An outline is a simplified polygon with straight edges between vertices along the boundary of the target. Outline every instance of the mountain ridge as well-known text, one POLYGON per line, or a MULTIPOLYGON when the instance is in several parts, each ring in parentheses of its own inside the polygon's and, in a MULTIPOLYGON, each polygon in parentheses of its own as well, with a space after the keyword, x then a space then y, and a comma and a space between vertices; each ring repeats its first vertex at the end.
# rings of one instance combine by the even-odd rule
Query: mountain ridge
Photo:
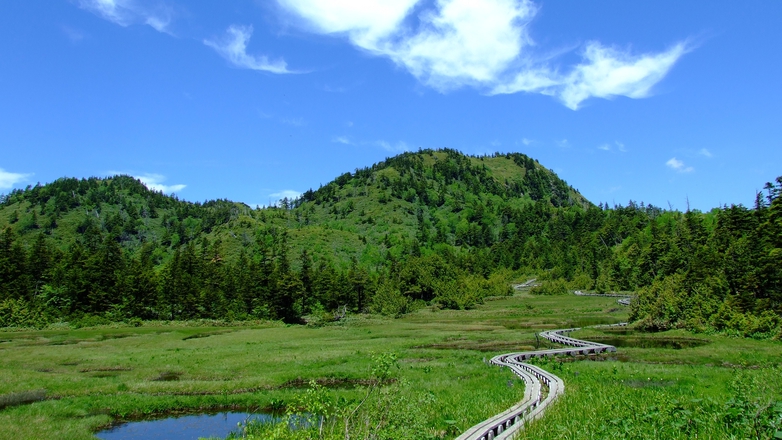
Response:
POLYGON ((782 307, 782 177, 766 185, 767 195, 758 194, 754 208, 733 205, 703 213, 696 211, 679 212, 631 202, 626 206, 593 205, 563 180, 520 152, 471 157, 452 150, 424 150, 392 157, 374 165, 340 175, 327 185, 263 209, 225 200, 190 203, 150 190, 133 177, 66 179, 11 192, 0 200, 0 326, 41 326, 51 322, 103 322, 132 319, 280 319, 290 323, 338 309, 398 315, 425 305, 455 309, 473 308, 487 297, 511 294, 510 283, 531 274, 543 282, 538 294, 559 294, 571 290, 638 291, 630 315, 639 327, 658 330, 681 327, 741 333, 745 336, 772 337, 780 331, 782 307))

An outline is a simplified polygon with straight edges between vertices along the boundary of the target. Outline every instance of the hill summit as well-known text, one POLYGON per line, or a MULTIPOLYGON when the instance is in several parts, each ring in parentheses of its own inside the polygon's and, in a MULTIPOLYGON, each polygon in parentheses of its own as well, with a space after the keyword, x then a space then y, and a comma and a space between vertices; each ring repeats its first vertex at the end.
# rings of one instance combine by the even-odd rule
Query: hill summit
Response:
POLYGON ((326 317, 335 310, 399 315, 422 305, 458 309, 474 307, 487 297, 511 294, 510 283, 534 275, 543 282, 536 294, 561 294, 573 289, 601 291, 639 291, 630 316, 644 328, 709 328, 763 337, 775 336, 782 320, 782 237, 782 178, 766 185, 767 196, 759 194, 754 209, 731 205, 708 213, 667 211, 650 205, 596 206, 538 162, 518 152, 476 157, 450 150, 426 150, 394 156, 372 166, 344 174, 294 200, 284 199, 277 206, 257 209, 223 199, 194 204, 151 190, 130 176, 82 179, 64 178, 48 184, 13 191, 0 200, 0 326, 42 326, 63 320, 77 325, 135 319, 277 319, 298 323, 303 316, 326 317))

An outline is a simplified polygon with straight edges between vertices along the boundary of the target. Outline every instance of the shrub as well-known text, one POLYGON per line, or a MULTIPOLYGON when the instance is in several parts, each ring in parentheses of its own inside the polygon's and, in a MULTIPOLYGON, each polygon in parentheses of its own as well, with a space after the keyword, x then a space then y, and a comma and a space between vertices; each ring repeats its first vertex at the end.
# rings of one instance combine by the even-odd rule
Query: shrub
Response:
POLYGON ((550 280, 544 281, 538 286, 534 287, 530 290, 530 294, 541 295, 564 295, 568 293, 568 289, 567 282, 563 279, 557 279, 555 280, 550 280))
POLYGON ((594 283, 592 279, 588 275, 584 273, 580 273, 573 278, 568 284, 568 287, 573 290, 588 290, 592 288, 594 283))
POLYGON ((381 284, 378 288, 372 300, 370 307, 372 312, 388 316, 398 317, 410 311, 410 300, 402 294, 399 290, 395 288, 387 282, 381 284))
POLYGON ((74 328, 93 327, 95 326, 111 324, 112 322, 108 319, 104 317, 97 315, 85 315, 81 317, 71 321, 71 326, 74 328))
POLYGON ((29 304, 22 300, 8 299, 0 302, 0 328, 5 327, 39 327, 41 318, 40 314, 36 313, 31 309, 29 304))

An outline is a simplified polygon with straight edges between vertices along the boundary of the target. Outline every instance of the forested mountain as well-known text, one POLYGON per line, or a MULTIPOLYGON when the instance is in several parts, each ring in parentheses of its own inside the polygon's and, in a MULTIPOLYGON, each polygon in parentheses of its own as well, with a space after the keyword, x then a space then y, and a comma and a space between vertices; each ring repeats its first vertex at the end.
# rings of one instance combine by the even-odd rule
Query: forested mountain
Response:
POLYGON ((779 197, 782 179, 768 186, 752 209, 739 206, 717 208, 708 213, 671 211, 632 202, 625 206, 596 206, 532 158, 519 153, 472 157, 453 150, 423 151, 396 156, 378 164, 341 175, 328 184, 270 208, 254 208, 224 200, 193 204, 149 190, 133 177, 63 179, 4 195, 0 209, 0 326, 39 326, 58 321, 85 322, 137 319, 281 319, 294 323, 304 315, 317 315, 340 308, 397 315, 423 303, 452 308, 472 307, 486 296, 508 294, 510 281, 528 272, 546 280, 541 291, 562 291, 568 288, 639 291, 632 317, 650 330, 673 327, 710 328, 759 335, 775 333, 782 309, 782 202, 779 197))

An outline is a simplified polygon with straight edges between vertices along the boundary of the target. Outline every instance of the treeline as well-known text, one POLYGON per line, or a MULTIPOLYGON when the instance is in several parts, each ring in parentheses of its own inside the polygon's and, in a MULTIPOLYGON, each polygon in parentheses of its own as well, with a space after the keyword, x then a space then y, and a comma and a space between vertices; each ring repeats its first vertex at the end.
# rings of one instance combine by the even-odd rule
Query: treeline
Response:
POLYGON ((191 204, 150 190, 133 177, 66 179, 13 192, 3 197, 0 212, 0 326, 39 326, 58 321, 79 322, 142 319, 278 319, 288 322, 333 317, 335 310, 399 315, 425 305, 458 309, 473 307, 488 296, 508 295, 510 282, 529 273, 545 281, 540 292, 563 293, 573 289, 638 292, 630 314, 642 327, 655 330, 683 327, 765 336, 778 332, 782 302, 782 177, 767 185, 753 207, 727 206, 703 213, 697 211, 677 212, 630 201, 626 206, 591 205, 570 186, 527 156, 513 153, 471 158, 451 149, 404 154, 343 176, 295 200, 283 200, 279 207, 252 210, 245 205, 222 200, 191 204))
POLYGON ((238 217, 241 212, 250 210, 246 206, 225 200, 213 200, 202 203, 181 201, 175 196, 167 196, 161 192, 148 189, 141 181, 130 176, 122 175, 109 178, 90 177, 86 179, 62 178, 45 185, 28 186, 25 190, 16 189, 0 198, 0 208, 23 205, 30 208, 24 210, 12 209, 8 223, 16 226, 16 231, 21 234, 38 231, 50 234, 78 211, 78 223, 75 233, 82 234, 94 225, 115 235, 121 243, 139 246, 142 242, 160 240, 163 245, 177 245, 186 243, 202 234, 211 232, 214 228, 238 217), (163 228, 156 227, 162 223, 163 228))
POLYGON ((324 259, 315 265, 306 250, 292 259, 289 254, 288 233, 284 228, 271 227, 258 231, 253 242, 245 246, 235 260, 225 258, 220 241, 211 242, 206 238, 179 246, 167 261, 157 267, 153 259, 155 244, 149 241, 135 254, 123 248, 117 235, 92 227, 65 251, 57 249, 45 234, 40 233, 28 249, 8 227, 0 235, 0 327, 40 327, 52 322, 66 321, 81 325, 137 320, 183 320, 203 318, 231 320, 266 319, 301 322, 303 316, 313 316, 315 320, 329 319, 333 311, 370 312, 397 315, 434 301, 444 307, 459 308, 471 307, 489 295, 510 294, 509 279, 498 274, 486 277, 471 273, 472 261, 448 252, 390 262, 388 269, 370 272, 355 261, 345 270, 324 259))
POLYGON ((504 218, 502 234, 508 238, 493 247, 492 254, 498 266, 530 269, 543 274, 547 282, 543 290, 565 292, 564 284, 571 289, 638 292, 638 299, 631 305, 631 319, 644 329, 657 330, 684 327, 697 330, 711 329, 749 336, 763 337, 778 334, 782 313, 782 176, 767 185, 765 194, 758 194, 754 208, 737 205, 715 209, 708 213, 665 211, 659 208, 633 203, 608 209, 601 206, 585 209, 557 209, 544 205, 535 205, 519 210, 510 210, 504 218))

